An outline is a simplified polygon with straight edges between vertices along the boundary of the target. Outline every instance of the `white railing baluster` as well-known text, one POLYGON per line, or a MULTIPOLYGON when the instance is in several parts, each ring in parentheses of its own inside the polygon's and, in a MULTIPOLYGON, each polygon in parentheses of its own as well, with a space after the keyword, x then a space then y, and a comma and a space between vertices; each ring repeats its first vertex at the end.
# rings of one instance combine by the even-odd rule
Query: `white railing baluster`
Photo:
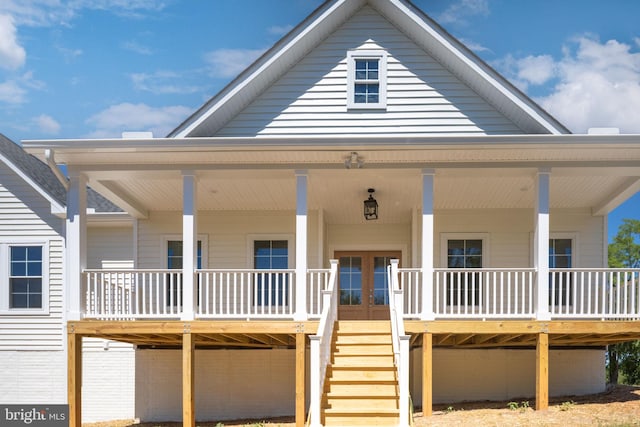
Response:
MULTIPOLYGON (((534 298, 537 272, 532 268, 520 269, 493 268, 473 269, 434 269, 434 289, 421 289, 421 268, 398 269, 398 285, 403 293, 403 317, 418 319, 421 312, 421 292, 432 292, 435 318, 535 318, 534 298)), ((182 274, 179 270, 159 269, 99 270, 93 269, 84 271, 84 318, 112 319, 179 318, 182 311, 182 274)), ((197 271, 199 305, 198 318, 291 318, 295 312, 295 270, 217 269, 197 271)), ((552 318, 640 319, 640 269, 552 269, 550 271, 550 311, 552 318)), ((324 308, 322 298, 317 294, 328 286, 330 275, 328 268, 307 271, 309 289, 306 309, 310 318, 318 318, 324 308)))

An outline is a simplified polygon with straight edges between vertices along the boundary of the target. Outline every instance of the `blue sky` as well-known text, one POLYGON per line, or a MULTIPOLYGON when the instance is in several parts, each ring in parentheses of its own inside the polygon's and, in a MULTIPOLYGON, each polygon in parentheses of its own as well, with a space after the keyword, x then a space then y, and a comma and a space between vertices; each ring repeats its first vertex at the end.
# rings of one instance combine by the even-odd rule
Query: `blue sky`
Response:
MULTIPOLYGON (((0 0, 0 132, 13 140, 63 138, 118 137, 127 130, 152 130, 156 136, 163 136, 217 92, 255 58, 321 4, 319 0, 0 0)), ((589 127, 619 127, 622 133, 640 133, 640 0, 414 0, 414 4, 423 10, 577 134, 586 132, 589 127)), ((614 234, 622 218, 640 218, 640 194, 610 214, 610 234, 614 234)))

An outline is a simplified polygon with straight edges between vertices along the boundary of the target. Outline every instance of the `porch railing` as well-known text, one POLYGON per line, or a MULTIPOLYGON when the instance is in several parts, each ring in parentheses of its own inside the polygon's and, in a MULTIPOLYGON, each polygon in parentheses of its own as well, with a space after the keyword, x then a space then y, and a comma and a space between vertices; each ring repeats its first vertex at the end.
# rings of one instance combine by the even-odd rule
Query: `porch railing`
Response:
POLYGON ((295 310, 295 270, 286 269, 280 270, 263 270, 251 269, 243 270, 218 269, 214 270, 198 270, 197 275, 198 300, 196 313, 199 318, 258 318, 262 317, 275 318, 292 318, 295 310))
POLYGON ((551 316, 557 318, 597 318, 619 320, 635 320, 640 319, 640 269, 550 269, 549 281, 550 305, 551 316))
MULTIPOLYGON (((291 319, 295 312, 295 270, 217 269, 195 271, 196 291, 196 317, 204 318, 246 319, 250 318, 291 319)), ((90 269, 84 271, 84 318, 129 319, 162 318, 177 319, 182 316, 183 274, 180 270, 162 269, 124 269, 116 270, 90 269)), ((327 288, 330 278, 330 269, 314 269, 307 272, 307 292, 306 311, 309 318, 319 318, 323 307, 321 292, 327 288)))
POLYGON ((309 336, 310 342, 310 403, 309 414, 310 426, 315 427, 321 426, 321 404, 327 368, 331 360, 332 342, 334 326, 337 320, 338 308, 338 287, 337 280, 338 260, 331 260, 331 268, 326 289, 322 291, 323 304, 317 334, 309 336))
MULTIPOLYGON (((435 269, 433 276, 433 314, 436 319, 453 318, 536 318, 537 274, 535 269, 488 269, 435 269)), ((640 319, 640 269, 550 269, 548 278, 549 296, 549 312, 552 318, 631 320, 640 319)), ((418 268, 400 268, 398 272, 400 287, 403 292, 404 318, 420 318, 422 314, 423 289, 422 280, 422 270, 418 268)))
POLYGON ((404 308, 404 300, 403 293, 398 280, 398 259, 393 259, 388 269, 388 287, 389 297, 390 319, 392 334, 392 344, 394 356, 394 363, 397 371, 399 398, 399 426, 408 427, 410 410, 409 387, 410 370, 409 361, 409 344, 410 336, 405 334, 403 318, 404 308))
MULTIPOLYGON (((537 272, 532 268, 516 269, 489 268, 485 269, 436 269, 433 273, 432 310, 434 318, 535 318, 537 313, 537 272)), ((84 317, 106 319, 182 318, 182 271, 167 269, 84 270, 84 317)), ((275 318, 292 319, 295 312, 295 270, 236 270, 198 270, 194 275, 196 283, 196 316, 200 318, 275 318)), ((551 318, 600 319, 618 320, 640 319, 640 269, 550 269, 548 278, 549 312, 551 318)), ((398 272, 398 284, 403 293, 403 318, 421 318, 423 313, 424 287, 422 283, 422 270, 418 268, 400 268, 398 272)), ((307 288, 306 313, 309 318, 319 318, 323 309, 322 291, 328 288, 331 278, 329 269, 315 269, 307 271, 307 288)))
POLYGON ((145 318, 179 318, 182 313, 182 274, 176 270, 158 269, 125 269, 121 270, 84 270, 85 298, 84 316, 90 318, 112 319, 145 318))

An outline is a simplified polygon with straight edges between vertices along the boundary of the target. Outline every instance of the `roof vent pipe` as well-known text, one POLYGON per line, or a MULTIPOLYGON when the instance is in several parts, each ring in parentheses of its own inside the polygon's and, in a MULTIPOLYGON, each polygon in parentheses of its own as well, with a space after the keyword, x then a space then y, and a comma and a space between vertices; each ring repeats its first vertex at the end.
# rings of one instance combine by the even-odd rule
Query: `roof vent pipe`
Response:
POLYGON ((620 132, 619 128, 613 127, 594 127, 588 129, 588 134, 591 135, 616 135, 620 134, 620 132))

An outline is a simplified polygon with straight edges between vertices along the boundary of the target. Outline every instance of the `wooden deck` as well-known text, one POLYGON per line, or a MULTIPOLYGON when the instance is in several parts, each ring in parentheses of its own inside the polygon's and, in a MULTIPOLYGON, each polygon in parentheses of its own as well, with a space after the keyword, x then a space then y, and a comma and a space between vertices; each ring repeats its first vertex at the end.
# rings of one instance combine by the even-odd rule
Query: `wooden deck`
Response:
MULTIPOLYGON (((81 427, 82 337, 93 337, 125 342, 149 348, 178 348, 182 350, 183 389, 183 426, 195 426, 195 411, 194 366, 196 349, 218 348, 255 349, 284 347, 296 350, 296 425, 302 427, 306 419, 305 365, 308 342, 307 336, 316 334, 319 322, 315 321, 254 320, 206 321, 154 321, 150 320, 113 321, 83 320, 68 322, 68 400, 70 407, 70 426, 81 427)), ((410 335, 412 348, 421 347, 423 351, 423 412, 430 415, 432 403, 433 348, 496 348, 527 347, 536 349, 536 409, 546 409, 548 405, 549 347, 601 347, 611 344, 640 339, 640 321, 552 321, 492 320, 488 321, 466 320, 443 320, 429 321, 407 320, 404 324, 406 334, 410 335)))

